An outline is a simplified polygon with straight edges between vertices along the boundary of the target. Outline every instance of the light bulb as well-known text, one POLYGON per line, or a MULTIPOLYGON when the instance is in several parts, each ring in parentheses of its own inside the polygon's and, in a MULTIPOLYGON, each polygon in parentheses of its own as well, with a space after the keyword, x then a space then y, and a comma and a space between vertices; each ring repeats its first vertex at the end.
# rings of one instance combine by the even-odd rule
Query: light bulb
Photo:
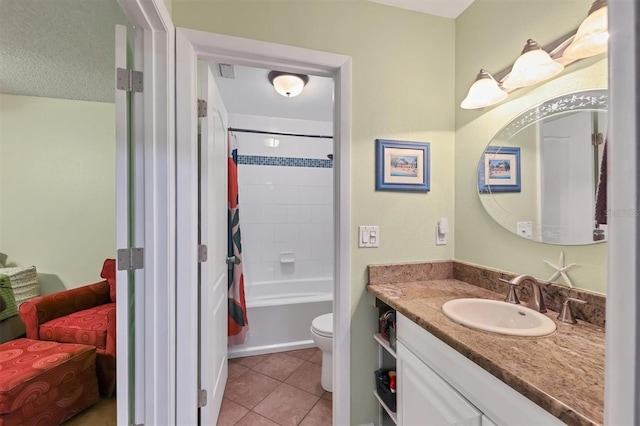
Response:
POLYGON ((608 11, 606 5, 596 10, 591 12, 581 24, 571 44, 564 50, 563 57, 571 59, 580 59, 596 55, 607 51, 608 40, 609 36, 608 31, 607 17, 608 11))
POLYGON ((476 80, 470 88, 466 98, 461 102, 461 108, 466 109, 475 109, 493 105, 503 100, 507 97, 507 93, 500 88, 495 80, 487 71, 481 69, 476 78, 476 80))
POLYGON ((533 40, 529 39, 523 50, 521 55, 514 64, 511 71, 501 85, 507 89, 514 89, 533 85, 553 77, 558 74, 564 69, 563 65, 553 60, 546 51, 545 51, 533 40))

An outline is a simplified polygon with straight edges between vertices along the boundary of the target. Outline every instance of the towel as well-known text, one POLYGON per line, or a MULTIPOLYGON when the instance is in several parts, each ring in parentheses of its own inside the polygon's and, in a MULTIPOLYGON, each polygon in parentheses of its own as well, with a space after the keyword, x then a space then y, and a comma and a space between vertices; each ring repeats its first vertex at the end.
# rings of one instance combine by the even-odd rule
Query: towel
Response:
POLYGON ((600 167, 600 175, 596 198, 595 219, 597 224, 607 224, 607 148, 608 142, 606 139, 605 142, 602 160, 600 167))

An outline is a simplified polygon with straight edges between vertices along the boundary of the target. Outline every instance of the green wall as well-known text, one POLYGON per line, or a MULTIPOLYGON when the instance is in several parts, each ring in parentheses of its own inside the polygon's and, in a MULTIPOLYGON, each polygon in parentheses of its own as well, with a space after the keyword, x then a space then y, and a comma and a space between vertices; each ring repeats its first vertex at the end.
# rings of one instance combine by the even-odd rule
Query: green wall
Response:
POLYGON ((556 246, 532 242, 514 235, 496 223, 483 209, 476 190, 476 166, 485 147, 494 134, 513 118, 537 103, 576 90, 607 87, 607 61, 604 54, 571 64, 556 78, 548 82, 512 92, 506 101, 496 106, 475 110, 463 110, 459 106, 480 67, 496 74, 514 62, 527 38, 533 38, 543 46, 575 29, 584 18, 592 2, 588 0, 557 1, 553 0, 526 1, 522 0, 476 0, 456 21, 456 138, 455 179, 455 259, 514 272, 531 274, 541 279, 548 279, 554 271, 542 261, 545 259, 557 264, 560 252, 564 250, 566 263, 578 263, 578 267, 568 272, 575 286, 601 293, 606 291, 606 243, 584 246, 556 246))
POLYGON ((101 281, 100 272, 105 258, 115 256, 115 104, 0 94, 0 252, 7 254, 9 261, 21 266, 35 265, 38 271, 42 294, 46 294, 101 281))
POLYGON ((571 65, 554 81, 513 92, 506 101, 495 107, 469 111, 458 107, 480 67, 495 73, 512 64, 527 38, 534 38, 543 46, 576 28, 587 13, 591 0, 477 0, 456 21, 364 1, 282 0, 245 1, 209 0, 173 0, 171 5, 173 22, 177 26, 343 54, 353 58, 352 159, 351 169, 352 213, 351 283, 352 297, 351 425, 377 422, 377 405, 371 394, 373 383, 371 375, 377 364, 377 348, 370 337, 376 327, 376 313, 366 290, 367 264, 406 262, 452 258, 547 279, 552 272, 541 259, 557 262, 560 250, 564 250, 567 261, 580 264, 570 274, 577 286, 604 293, 606 280, 606 244, 579 247, 553 246, 530 242, 512 234, 493 221, 481 206, 476 189, 476 169, 480 156, 491 137, 516 115, 541 101, 575 90, 607 87, 607 61, 600 56, 571 65), (431 141, 431 191, 428 195, 374 191, 374 142, 376 138, 423 141, 431 141), (357 244, 357 225, 379 225, 381 246, 377 249, 358 249, 357 244), (434 227, 441 216, 453 221, 448 246, 434 246, 434 227))
POLYGON ((351 285, 352 293, 352 372, 351 424, 377 422, 377 403, 372 395, 374 385, 373 372, 377 365, 377 346, 371 337, 378 323, 371 296, 366 292, 367 264, 453 258, 453 235, 448 246, 435 246, 435 225, 440 217, 454 218, 454 105, 452 95, 454 91, 454 53, 455 31, 454 21, 364 1, 190 1, 172 0, 172 18, 176 26, 297 46, 348 55, 353 58, 352 159, 351 169, 352 211, 351 285), (375 192, 375 138, 431 142, 431 191, 427 193, 375 192), (357 225, 380 225, 380 249, 357 249, 357 225))

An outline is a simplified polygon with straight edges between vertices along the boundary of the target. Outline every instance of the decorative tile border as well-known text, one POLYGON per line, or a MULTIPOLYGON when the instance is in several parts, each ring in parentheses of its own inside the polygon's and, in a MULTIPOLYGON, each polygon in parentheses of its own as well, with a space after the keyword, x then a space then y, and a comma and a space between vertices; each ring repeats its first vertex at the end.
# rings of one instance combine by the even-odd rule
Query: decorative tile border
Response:
POLYGON ((238 155, 237 160, 239 165, 259 165, 270 166, 293 167, 325 168, 333 168, 333 161, 326 159, 300 158, 288 157, 255 156, 254 155, 238 155))

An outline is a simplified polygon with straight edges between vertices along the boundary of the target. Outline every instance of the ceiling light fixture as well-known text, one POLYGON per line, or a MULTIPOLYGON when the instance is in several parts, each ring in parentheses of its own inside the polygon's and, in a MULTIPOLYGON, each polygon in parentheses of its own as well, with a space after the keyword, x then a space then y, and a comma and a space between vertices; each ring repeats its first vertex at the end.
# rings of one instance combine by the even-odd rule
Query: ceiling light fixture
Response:
POLYGON ((533 85, 551 78, 558 74, 564 69, 564 65, 554 61, 545 50, 542 49, 538 43, 531 39, 528 39, 519 57, 514 64, 511 71, 501 84, 505 89, 514 89, 533 85))
POLYGON ((464 109, 472 109, 481 108, 495 104, 502 101, 507 98, 507 93, 502 90, 490 73, 483 69, 481 69, 477 76, 475 81, 470 88, 466 98, 462 101, 461 106, 464 109))
POLYGON ((607 51, 608 39, 609 38, 607 18, 608 11, 606 0, 596 0, 592 5, 585 20, 580 25, 572 42, 563 53, 564 57, 572 59, 580 59, 596 55, 607 51))
POLYGON ((278 93, 283 96, 288 97, 294 97, 300 94, 309 80, 309 76, 302 74, 297 74, 274 71, 268 73, 268 79, 278 93))

